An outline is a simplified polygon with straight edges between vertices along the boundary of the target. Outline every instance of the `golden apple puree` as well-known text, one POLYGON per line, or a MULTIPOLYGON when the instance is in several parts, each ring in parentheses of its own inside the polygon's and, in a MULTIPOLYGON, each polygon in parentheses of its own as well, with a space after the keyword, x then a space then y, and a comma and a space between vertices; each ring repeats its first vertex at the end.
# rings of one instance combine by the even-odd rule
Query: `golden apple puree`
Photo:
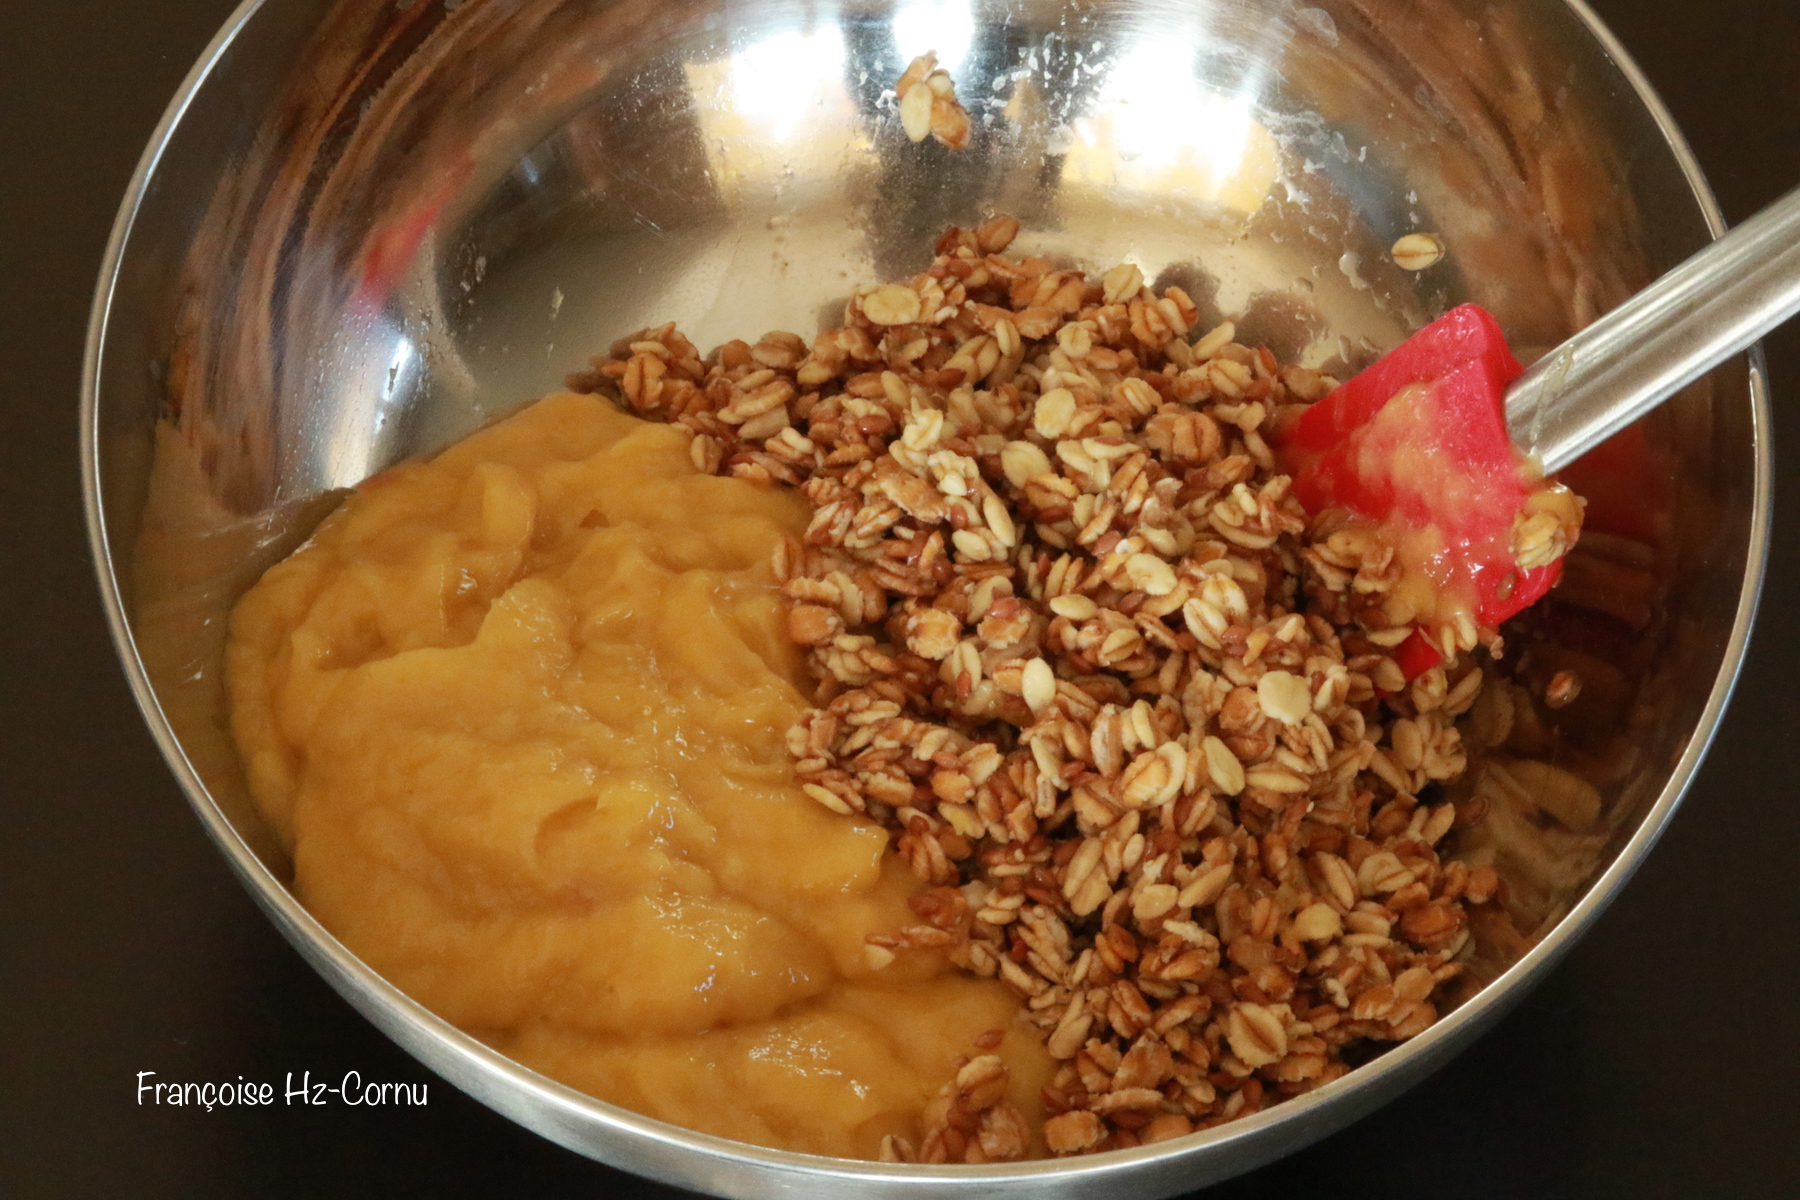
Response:
POLYGON ((1014 1028, 1017 1000, 999 984, 958 974, 930 952, 905 952, 879 972, 865 964, 863 935, 917 923, 905 901, 918 886, 876 826, 832 814, 797 791, 782 735, 802 710, 800 663, 767 562, 781 535, 805 530, 807 505, 794 493, 695 471, 684 431, 627 417, 593 396, 554 395, 424 463, 401 466, 363 485, 294 556, 272 568, 236 607, 227 661, 235 733, 259 806, 292 851, 297 896, 355 955, 430 1009, 530 1068, 651 1117, 743 1141, 826 1155, 874 1157, 884 1133, 917 1138, 920 1111, 984 1030, 1004 1028, 1012 1100, 1035 1128, 1049 1060, 1035 1038, 1014 1028))

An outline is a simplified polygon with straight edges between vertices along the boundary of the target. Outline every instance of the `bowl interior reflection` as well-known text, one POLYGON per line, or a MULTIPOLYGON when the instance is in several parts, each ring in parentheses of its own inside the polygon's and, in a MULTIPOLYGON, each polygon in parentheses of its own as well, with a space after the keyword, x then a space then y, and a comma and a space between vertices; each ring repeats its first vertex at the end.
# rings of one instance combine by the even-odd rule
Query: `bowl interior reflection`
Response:
MULTIPOLYGON (((661 1178, 734 1195, 773 1195, 797 1180, 884 1195, 900 1186, 875 1168, 737 1148, 615 1110, 522 1071, 411 1004, 339 947, 285 892, 286 860, 251 808, 223 725, 219 662, 227 607, 258 573, 295 545, 343 490, 407 456, 427 454, 549 389, 626 333, 673 319, 701 346, 834 320, 854 285, 921 270, 941 229, 1005 211, 1024 222, 1020 250, 1091 268, 1128 260, 1199 302, 1202 330, 1224 319, 1283 358, 1347 374, 1450 305, 1472 299, 1496 313, 1522 357, 1557 342, 1702 243, 1717 215, 1671 127, 1589 18, 1554 0, 1327 0, 794 2, 489 0, 387 5, 291 0, 247 12, 196 78, 122 215, 91 349, 88 432, 97 555, 133 684, 203 820, 286 935, 380 1026, 467 1091, 565 1145, 661 1178), (891 85, 914 56, 933 50, 974 119, 973 145, 960 153, 905 138, 891 85), (1437 233, 1451 253, 1422 273, 1396 266, 1388 247, 1415 230, 1437 233)), ((1757 433, 1762 393, 1741 362, 1720 370, 1642 426, 1632 451, 1589 465, 1595 485, 1641 498, 1642 529, 1600 542, 1572 594, 1614 637, 1621 750, 1603 828, 1580 843, 1525 845, 1513 858, 1525 938, 1492 950, 1483 979, 1500 979, 1437 1028, 1341 1083, 1237 1126, 1091 1163, 952 1171, 954 1191, 1165 1193, 1225 1177, 1331 1131, 1407 1085, 1486 1025, 1569 945, 1647 850, 1703 750, 1737 663, 1760 575, 1767 468, 1757 433)), ((1555 613, 1533 633, 1552 661, 1596 623, 1555 613)))

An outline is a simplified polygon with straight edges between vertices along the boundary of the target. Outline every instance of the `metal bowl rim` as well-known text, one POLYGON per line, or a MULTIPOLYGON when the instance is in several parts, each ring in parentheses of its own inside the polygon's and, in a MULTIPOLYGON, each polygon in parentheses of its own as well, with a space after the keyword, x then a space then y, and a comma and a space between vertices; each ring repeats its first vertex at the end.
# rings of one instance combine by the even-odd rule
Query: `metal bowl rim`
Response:
MULTIPOLYGON (((1519 997, 1545 975, 1611 903, 1666 828, 1714 737, 1742 667, 1765 576, 1772 510, 1771 412, 1761 345, 1747 351, 1755 480, 1743 586, 1721 664, 1693 734, 1661 793, 1627 843, 1547 937, 1467 1002, 1424 1032, 1339 1080, 1250 1117, 1165 1143, 1077 1159, 1045 1160, 997 1166, 893 1165, 767 1149, 688 1130, 612 1105, 541 1076, 486 1046, 424 1008, 362 963, 317 922, 253 853, 211 796, 177 740, 137 651, 114 566, 99 485, 99 387, 112 298, 133 224, 159 162, 186 111, 234 40, 267 1, 244 0, 208 44, 163 113, 127 187, 102 259, 85 344, 79 408, 82 497, 88 538, 108 627, 138 708, 201 823, 253 897, 304 957, 321 956, 389 1015, 435 1037, 450 1052, 507 1088, 565 1116, 681 1151, 760 1170, 861 1183, 1020 1184, 1052 1175, 1060 1181, 1103 1176, 1156 1160, 1191 1157, 1292 1121, 1368 1089, 1519 997)), ((1712 238, 1722 235, 1726 224, 1704 174, 1660 97, 1624 47, 1583 0, 1560 0, 1602 48, 1654 122, 1682 172, 1712 238)))

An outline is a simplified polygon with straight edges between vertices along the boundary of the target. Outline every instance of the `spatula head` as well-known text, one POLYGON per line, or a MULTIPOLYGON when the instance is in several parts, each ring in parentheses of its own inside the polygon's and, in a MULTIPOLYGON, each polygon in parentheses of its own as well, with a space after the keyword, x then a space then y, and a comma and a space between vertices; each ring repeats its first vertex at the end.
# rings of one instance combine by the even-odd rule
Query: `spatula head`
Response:
POLYGON ((1401 617, 1422 627, 1396 657, 1410 678, 1439 661, 1434 630, 1459 609, 1489 631, 1543 596, 1561 575, 1561 558, 1539 563, 1542 553, 1523 555, 1532 566, 1522 566, 1517 535, 1547 492, 1537 472, 1512 444, 1505 423, 1505 389, 1522 371, 1491 314, 1466 304, 1445 314, 1303 413, 1284 433, 1279 450, 1294 480, 1294 494, 1315 517, 1333 513, 1393 546, 1417 600, 1404 603, 1401 617))

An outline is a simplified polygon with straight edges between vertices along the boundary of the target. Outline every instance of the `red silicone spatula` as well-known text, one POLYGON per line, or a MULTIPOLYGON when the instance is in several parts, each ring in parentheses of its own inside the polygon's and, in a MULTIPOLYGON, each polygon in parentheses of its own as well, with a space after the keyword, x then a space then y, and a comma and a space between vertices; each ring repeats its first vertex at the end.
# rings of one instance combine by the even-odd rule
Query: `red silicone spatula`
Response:
MULTIPOLYGON (((1800 191, 1795 191, 1727 234, 1524 371, 1511 354, 1495 319, 1472 304, 1453 309, 1302 414, 1282 436, 1280 449, 1301 503, 1314 514, 1336 507, 1396 538, 1430 546, 1428 567, 1436 586, 1460 589, 1479 623, 1492 629, 1542 596, 1560 576, 1560 560, 1524 568, 1514 552, 1512 530, 1537 489, 1535 475, 1559 470, 1800 310, 1800 191)), ((1433 642, 1416 631, 1395 654, 1409 678, 1441 660, 1433 642)))

